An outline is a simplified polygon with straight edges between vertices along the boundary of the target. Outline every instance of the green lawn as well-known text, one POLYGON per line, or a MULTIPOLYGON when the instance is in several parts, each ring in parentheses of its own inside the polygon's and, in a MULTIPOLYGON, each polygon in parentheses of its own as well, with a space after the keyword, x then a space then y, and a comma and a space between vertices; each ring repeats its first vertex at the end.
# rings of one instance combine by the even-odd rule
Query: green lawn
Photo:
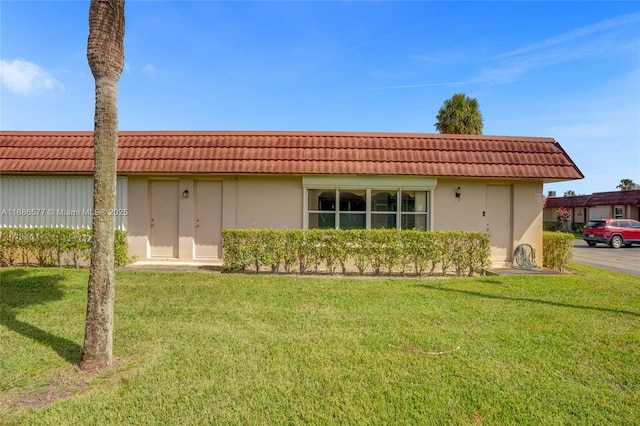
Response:
POLYGON ((640 278, 572 265, 573 275, 414 279, 223 275, 202 273, 117 272, 115 351, 119 363, 111 370, 98 375, 77 370, 84 330, 87 270, 2 268, 1 272, 0 363, 0 424, 265 424, 563 424, 640 424, 640 278))

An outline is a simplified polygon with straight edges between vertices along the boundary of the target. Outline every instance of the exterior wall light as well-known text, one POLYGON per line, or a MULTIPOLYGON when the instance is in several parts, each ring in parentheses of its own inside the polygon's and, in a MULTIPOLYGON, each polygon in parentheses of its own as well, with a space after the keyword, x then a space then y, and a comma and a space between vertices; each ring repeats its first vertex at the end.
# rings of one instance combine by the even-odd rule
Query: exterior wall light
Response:
POLYGON ((461 195, 461 188, 462 187, 458 186, 455 193, 456 198, 460 199, 461 195))
POLYGON ((182 192, 182 197, 184 198, 188 198, 189 196, 189 191, 190 190, 186 189, 182 192))

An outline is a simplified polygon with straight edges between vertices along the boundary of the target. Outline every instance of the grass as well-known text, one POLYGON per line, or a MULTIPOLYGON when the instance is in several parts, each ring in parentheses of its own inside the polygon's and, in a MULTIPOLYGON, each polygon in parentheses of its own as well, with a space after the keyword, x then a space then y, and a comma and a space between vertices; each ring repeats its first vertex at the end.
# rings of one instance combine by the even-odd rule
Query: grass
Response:
POLYGON ((77 369, 83 339, 87 272, 67 269, 1 269, 0 363, 0 424, 369 424, 640 424, 640 279, 572 264, 573 275, 428 279, 293 277, 119 271, 117 275, 115 349, 118 365, 103 374, 86 374, 77 369), (427 355, 416 352, 449 352, 438 355, 427 355))

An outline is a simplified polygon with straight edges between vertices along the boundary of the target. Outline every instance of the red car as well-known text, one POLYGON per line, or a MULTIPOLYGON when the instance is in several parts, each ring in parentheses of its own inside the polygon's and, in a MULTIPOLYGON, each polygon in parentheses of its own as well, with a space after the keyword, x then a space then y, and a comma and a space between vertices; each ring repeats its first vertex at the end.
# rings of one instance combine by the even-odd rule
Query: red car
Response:
POLYGON ((608 244, 612 247, 617 249, 624 245, 629 248, 632 244, 640 244, 640 222, 629 219, 601 219, 589 221, 584 227, 583 232, 583 238, 589 246, 594 246, 598 243, 608 244))

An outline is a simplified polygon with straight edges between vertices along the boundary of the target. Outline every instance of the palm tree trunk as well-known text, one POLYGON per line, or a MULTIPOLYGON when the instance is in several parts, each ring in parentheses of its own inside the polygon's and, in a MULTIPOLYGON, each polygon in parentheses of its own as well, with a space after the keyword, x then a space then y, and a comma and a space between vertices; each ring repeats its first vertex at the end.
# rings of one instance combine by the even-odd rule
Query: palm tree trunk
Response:
POLYGON ((93 230, 84 345, 80 363, 80 367, 85 370, 93 370, 105 368, 113 363, 113 332, 115 283, 114 260, 114 240, 115 216, 109 213, 115 209, 117 168, 118 128, 117 87, 124 63, 124 0, 92 0, 89 13, 89 36, 87 54, 89 64, 95 79, 94 154, 93 230))

